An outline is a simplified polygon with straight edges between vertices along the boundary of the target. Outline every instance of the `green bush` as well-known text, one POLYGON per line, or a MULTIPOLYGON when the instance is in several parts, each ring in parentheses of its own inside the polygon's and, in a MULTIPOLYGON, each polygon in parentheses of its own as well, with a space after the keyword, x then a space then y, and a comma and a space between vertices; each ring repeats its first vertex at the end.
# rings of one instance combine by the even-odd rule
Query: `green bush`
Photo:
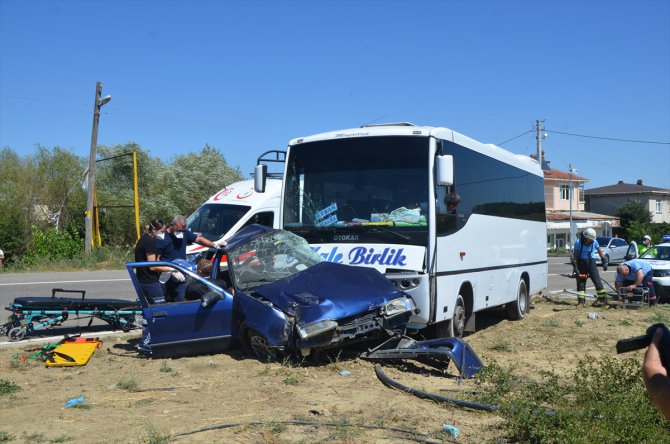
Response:
POLYGON ((63 259, 71 259, 81 254, 84 249, 84 240, 80 237, 76 231, 60 228, 49 227, 42 229, 34 225, 32 227, 32 242, 30 247, 23 259, 27 264, 33 264, 39 261, 51 261, 63 259))
POLYGON ((609 357, 598 360, 588 356, 579 362, 572 375, 565 375, 552 372, 540 372, 537 380, 522 381, 495 364, 485 367, 478 376, 477 383, 486 390, 478 396, 482 401, 500 404, 503 426, 507 442, 553 443, 658 443, 667 442, 670 435, 670 424, 651 403, 641 378, 639 361, 632 359, 618 361, 609 357))

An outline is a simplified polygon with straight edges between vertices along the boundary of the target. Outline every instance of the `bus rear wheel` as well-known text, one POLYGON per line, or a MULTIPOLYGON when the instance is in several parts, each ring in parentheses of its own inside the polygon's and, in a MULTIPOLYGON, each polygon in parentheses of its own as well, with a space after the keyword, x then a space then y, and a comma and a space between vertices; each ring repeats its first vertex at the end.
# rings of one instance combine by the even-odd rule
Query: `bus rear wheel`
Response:
POLYGON ((527 286, 525 280, 521 279, 519 282, 516 300, 506 305, 507 315, 510 320, 520 320, 524 318, 528 311, 530 303, 528 291, 527 286))

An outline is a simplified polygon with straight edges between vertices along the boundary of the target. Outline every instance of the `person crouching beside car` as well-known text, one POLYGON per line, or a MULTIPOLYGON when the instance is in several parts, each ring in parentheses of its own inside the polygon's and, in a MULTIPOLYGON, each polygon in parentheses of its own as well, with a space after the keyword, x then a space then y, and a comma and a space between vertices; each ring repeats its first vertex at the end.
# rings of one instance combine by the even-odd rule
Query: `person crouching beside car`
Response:
POLYGON ((632 260, 621 263, 617 268, 617 272, 615 280, 615 287, 618 294, 621 288, 625 288, 626 292, 632 292, 635 288, 640 287, 648 290, 649 302, 650 306, 655 306, 657 301, 653 281, 653 271, 651 265, 644 261, 636 260, 632 260))

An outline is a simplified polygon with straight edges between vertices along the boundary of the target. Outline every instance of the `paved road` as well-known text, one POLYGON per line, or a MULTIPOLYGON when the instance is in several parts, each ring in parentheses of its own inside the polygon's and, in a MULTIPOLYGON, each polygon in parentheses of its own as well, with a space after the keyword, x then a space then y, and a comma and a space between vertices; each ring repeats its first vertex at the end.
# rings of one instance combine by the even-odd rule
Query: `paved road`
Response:
MULTIPOLYGON (((113 270, 111 271, 60 272, 34 273, 0 273, 0 303, 2 308, 6 307, 18 297, 35 296, 51 296, 52 288, 60 288, 68 290, 86 290, 86 298, 104 298, 125 299, 131 301, 136 299, 135 292, 126 270, 113 270)), ((566 257, 550 257, 548 269, 548 283, 546 294, 550 295, 560 293, 565 289, 575 289, 575 280, 564 277, 560 273, 571 273, 572 269, 566 257)), ((87 324, 88 320, 82 321, 73 319, 66 322, 65 326, 76 329, 87 324)), ((601 277, 613 285, 615 268, 611 267, 607 272, 601 272, 601 277)), ((97 326, 97 330, 104 330, 108 324, 99 320, 95 320, 93 325, 97 326)), ((6 311, 0 315, 0 322, 4 322, 10 311, 6 311)), ((587 286, 587 291, 594 292, 590 279, 587 286)), ((52 330, 42 330, 46 334, 52 334, 52 330)), ((8 338, 1 336, 0 342, 5 342, 8 338)), ((605 284, 606 290, 610 288, 605 284)), ((58 334, 62 334, 59 328, 58 334)))
MULTIPOLYGON (((572 273, 572 268, 567 257, 549 257, 547 294, 553 294, 560 293, 564 289, 570 289, 574 290, 576 287, 575 279, 567 278, 560 275, 564 273, 568 274, 572 273)), ((614 291, 608 284, 614 287, 614 283, 616 271, 616 266, 608 266, 608 271, 603 272, 602 268, 598 268, 601 279, 605 281, 603 284, 607 291, 614 291)), ((590 279, 587 282, 587 293, 595 293, 595 289, 590 279)))
MULTIPOLYGON (((112 270, 110 271, 61 272, 29 273, 0 273, 0 302, 2 310, 17 298, 33 296, 48 297, 52 295, 52 289, 57 288, 68 290, 86 290, 85 299, 104 298, 122 299, 133 301, 137 299, 127 270, 112 270)), ((74 334, 88 325, 89 319, 76 319, 72 318, 63 324, 64 328, 39 330, 46 336, 51 336, 55 334, 74 334)), ((93 332, 101 332, 112 328, 105 322, 95 318, 89 330, 93 332)), ((0 313, 0 323, 4 323, 12 312, 3 310, 0 313)), ((0 343, 7 342, 7 336, 0 336, 0 343)), ((65 297, 80 297, 75 294, 60 294, 65 297)), ((38 334, 31 337, 39 337, 38 334)))

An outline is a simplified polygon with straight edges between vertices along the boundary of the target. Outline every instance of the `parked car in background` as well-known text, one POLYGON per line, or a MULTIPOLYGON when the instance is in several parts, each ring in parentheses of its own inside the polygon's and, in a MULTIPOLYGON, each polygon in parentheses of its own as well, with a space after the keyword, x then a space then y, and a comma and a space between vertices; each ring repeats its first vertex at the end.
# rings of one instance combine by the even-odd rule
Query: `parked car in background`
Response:
MULTIPOLYGON (((621 238, 609 237, 597 237, 597 241, 604 254, 606 264, 620 263, 626 261, 626 255, 628 254, 629 246, 628 242, 621 238)), ((597 263, 601 263, 600 257, 597 257, 597 263)))
POLYGON ((141 304, 144 320, 139 350, 154 357, 190 355, 226 350, 240 343, 262 360, 274 360, 285 354, 307 356, 313 351, 343 346, 355 342, 377 340, 381 342, 396 334, 404 333, 408 321, 415 311, 414 302, 407 294, 399 290, 377 270, 328 262, 310 248, 304 239, 290 232, 254 224, 245 227, 229 239, 225 251, 216 251, 210 277, 199 276, 180 264, 169 262, 139 262, 126 264, 141 304), (151 304, 144 295, 134 273, 134 269, 158 265, 169 266, 186 278, 186 301, 151 304))
POLYGON ((670 240, 651 247, 638 258, 647 262, 652 266, 654 286, 656 291, 657 297, 659 302, 670 302, 670 240))

